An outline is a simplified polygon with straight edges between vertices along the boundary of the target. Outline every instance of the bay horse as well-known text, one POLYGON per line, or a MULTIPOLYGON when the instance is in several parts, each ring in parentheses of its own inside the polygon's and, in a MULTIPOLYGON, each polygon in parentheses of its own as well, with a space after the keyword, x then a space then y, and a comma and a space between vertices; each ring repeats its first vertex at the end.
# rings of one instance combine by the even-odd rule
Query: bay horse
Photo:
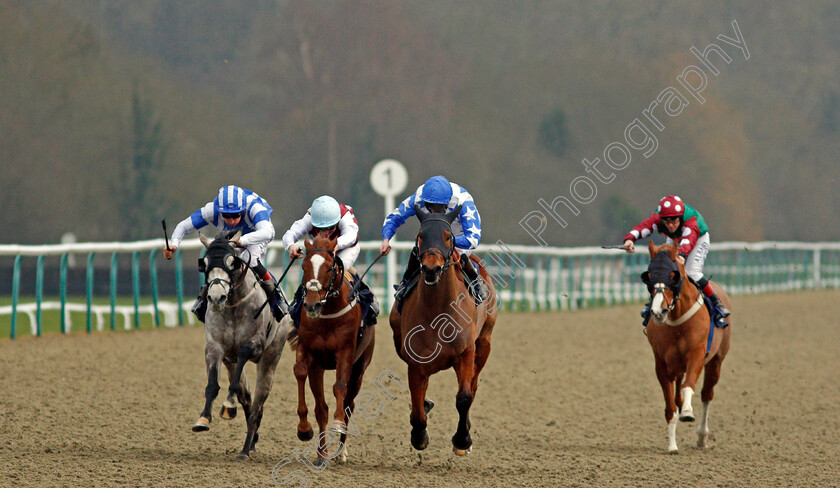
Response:
MULTIPOLYGON (((430 375, 454 367, 458 384, 455 404, 459 415, 457 429, 451 440, 456 455, 465 455, 471 452, 471 445, 469 411, 476 393, 479 375, 490 354, 491 335, 497 316, 497 298, 491 277, 483 266, 479 272, 487 287, 488 297, 482 304, 476 305, 462 277, 451 224, 460 212, 460 206, 445 214, 434 213, 415 205, 416 214, 421 224, 415 243, 421 265, 421 277, 416 290, 404 299, 401 313, 397 305, 392 308, 390 322, 398 355, 407 364, 411 404, 411 444, 417 451, 428 447, 427 414, 434 404, 425 398, 430 375)), ((472 257, 476 268, 478 260, 472 257)))
POLYGON ((247 433, 242 451, 237 455, 236 460, 248 460, 259 438, 258 430, 262 419, 264 404, 271 390, 274 372, 291 326, 291 318, 287 316, 277 323, 268 307, 261 307, 267 299, 259 279, 237 252, 231 241, 238 241, 239 233, 232 235, 222 232, 212 241, 199 232, 199 238, 208 251, 199 262, 199 270, 205 274, 209 307, 205 319, 205 358, 208 381, 205 391, 205 406, 192 430, 196 432, 206 431, 210 428, 212 404, 220 389, 218 379, 221 362, 227 369, 230 383, 227 398, 222 407, 220 417, 231 420, 236 415, 235 394, 243 408, 247 424, 247 433), (255 394, 253 401, 243 371, 244 365, 249 361, 256 363, 257 371, 255 394), (261 312, 255 317, 258 308, 261 312))
POLYGON ((313 438, 313 430, 307 418, 308 411, 305 396, 305 384, 307 377, 315 400, 315 415, 319 428, 316 464, 320 466, 337 457, 342 463, 347 460, 347 426, 355 406, 354 400, 361 388, 364 373, 371 361, 375 343, 375 331, 373 326, 366 327, 360 332, 363 317, 361 306, 355 297, 351 298, 351 285, 345 277, 343 265, 335 253, 338 238, 335 233, 320 232, 311 243, 308 237, 305 241, 305 256, 302 264, 303 276, 302 281, 305 291, 299 329, 291 334, 290 345, 296 352, 294 372, 298 385, 298 413, 300 420, 297 429, 298 438, 304 442, 313 438), (338 448, 328 455, 326 435, 329 410, 324 393, 324 370, 336 370, 336 379, 333 389, 336 405, 329 433, 340 435, 338 448))
MULTIPOLYGON (((723 328, 713 328, 708 310, 703 304, 703 293, 695 286, 685 284, 686 275, 684 266, 677 261, 677 248, 669 243, 658 247, 649 241, 650 265, 640 278, 647 285, 652 297, 651 308, 652 322, 647 326, 646 333, 655 358, 655 369, 665 400, 665 419, 668 425, 668 452, 677 453, 676 432, 677 419, 675 415, 679 404, 679 420, 683 422, 694 422, 695 418, 691 402, 696 383, 705 366, 705 373, 701 397, 703 407, 698 432, 697 447, 706 448, 709 433, 708 414, 709 405, 714 396, 714 388, 720 377, 722 363, 729 350, 731 326, 723 328)), ((716 293, 727 307, 731 309, 729 297, 717 283, 710 282, 716 293)))

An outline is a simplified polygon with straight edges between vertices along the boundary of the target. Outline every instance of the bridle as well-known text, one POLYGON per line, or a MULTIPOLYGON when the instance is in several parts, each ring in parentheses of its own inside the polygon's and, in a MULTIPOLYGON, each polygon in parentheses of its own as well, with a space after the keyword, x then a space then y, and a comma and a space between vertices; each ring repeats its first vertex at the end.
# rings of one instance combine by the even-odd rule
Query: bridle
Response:
POLYGON ((427 222, 442 222, 446 225, 446 229, 452 234, 451 223, 445 218, 436 214, 432 214, 425 218, 421 226, 420 232, 415 240, 415 245, 412 253, 418 253, 417 258, 422 263, 424 257, 430 253, 437 254, 445 263, 440 267, 435 267, 433 271, 436 280, 450 267, 456 262, 453 258, 455 251, 454 236, 451 240, 448 255, 446 255, 437 247, 429 247, 425 250, 421 251, 418 242, 423 229, 427 222))
MULTIPOLYGON (((209 248, 205 257, 198 260, 198 270, 204 274, 204 282, 207 289, 217 284, 227 287, 227 293, 226 306, 233 307, 237 306, 242 303, 244 299, 233 305, 228 304, 233 296, 233 291, 243 283, 248 270, 243 259, 234 253, 232 249, 220 254, 219 251, 223 245, 229 247, 228 243, 220 244, 214 242, 209 248), (218 277, 208 281, 208 276, 212 270, 218 268, 222 269, 229 279, 218 277), (244 272, 241 270, 245 268, 244 272)), ((251 295, 249 292, 245 298, 251 295)))
POLYGON ((651 299, 655 299, 656 296, 661 293, 663 297, 663 301, 666 306, 662 308, 669 313, 674 309, 679 300, 685 278, 675 261, 671 261, 667 254, 661 252, 656 254, 649 265, 648 270, 641 275, 642 281, 646 284, 651 295, 651 299), (675 271, 680 275, 680 279, 675 283, 670 277, 670 273, 675 271), (670 302, 665 294, 666 289, 671 290, 673 296, 670 302), (666 269, 665 259, 675 266, 670 269, 666 269), (656 274, 656 278, 651 278, 651 271, 656 274), (656 259, 662 254, 663 258, 656 259))
POLYGON ((323 284, 318 279, 316 275, 304 284, 304 288, 308 291, 313 291, 319 294, 321 306, 325 306, 327 301, 331 298, 339 295, 344 274, 343 265, 340 259, 335 255, 333 250, 322 248, 311 248, 306 250, 306 254, 318 252, 324 252, 333 258, 333 262, 329 269, 330 276, 328 286, 325 291, 323 284), (338 288, 335 288, 336 277, 340 277, 338 288))

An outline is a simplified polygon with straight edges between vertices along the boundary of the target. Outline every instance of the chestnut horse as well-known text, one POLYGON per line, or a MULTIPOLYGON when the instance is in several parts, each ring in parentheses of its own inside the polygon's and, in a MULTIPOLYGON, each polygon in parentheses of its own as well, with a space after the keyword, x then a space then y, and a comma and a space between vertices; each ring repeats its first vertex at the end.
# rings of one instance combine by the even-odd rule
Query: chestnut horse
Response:
POLYGON ((360 390, 364 373, 372 358, 374 347, 374 328, 366 326, 360 339, 359 335, 362 319, 362 310, 356 298, 350 298, 351 286, 344 276, 344 269, 340 259, 334 254, 338 236, 320 232, 311 243, 307 237, 305 244, 305 256, 302 264, 305 293, 299 328, 295 337, 290 340, 290 345, 296 352, 294 371, 298 384, 298 412, 300 419, 297 429, 298 439, 305 441, 312 439, 314 431, 307 419, 308 410, 305 399, 305 381, 309 378, 310 387, 315 399, 315 414, 319 429, 316 464, 320 466, 337 456, 343 463, 347 458, 346 439, 348 422, 355 406, 354 399, 360 390), (325 435, 329 412, 323 389, 324 370, 336 370, 336 381, 333 387, 336 403, 333 420, 329 431, 340 436, 339 447, 328 456, 325 435))
MULTIPOLYGON (((668 451, 675 454, 678 450, 676 439, 676 411, 679 404, 679 421, 692 423, 695 419, 691 402, 696 383, 705 365, 705 374, 701 396, 703 407, 698 433, 697 446, 704 449, 709 432, 708 413, 709 405, 714 396, 714 388, 720 378, 721 366, 730 346, 730 327, 711 329, 712 336, 709 342, 711 322, 707 308, 703 304, 703 296, 696 286, 685 283, 686 277, 684 266, 676 260, 677 248, 668 244, 657 247, 650 241, 649 248, 651 260, 647 271, 641 274, 642 281, 646 283, 652 296, 651 311, 653 320, 647 327, 646 333, 654 354, 656 373, 666 401, 665 419, 668 424, 668 451), (675 388, 675 381, 680 384, 675 388)), ((731 308, 728 296, 718 284, 710 282, 716 293, 727 307, 731 308)))
POLYGON ((477 389, 479 375, 489 356, 491 335, 496 319, 497 300, 494 286, 485 268, 480 267, 480 275, 487 287, 488 297, 481 305, 476 306, 461 275, 451 224, 460 212, 460 205, 447 214, 436 214, 416 205, 415 210, 421 225, 415 244, 418 251, 422 276, 415 291, 404 299, 401 314, 397 306, 392 308, 390 318, 397 354, 408 364, 408 376, 411 395, 411 444, 417 451, 428 447, 427 414, 433 403, 425 399, 429 377, 439 371, 454 368, 458 383, 456 406, 459 416, 457 430, 452 438, 453 450, 458 456, 470 453, 471 445, 469 411, 477 389))

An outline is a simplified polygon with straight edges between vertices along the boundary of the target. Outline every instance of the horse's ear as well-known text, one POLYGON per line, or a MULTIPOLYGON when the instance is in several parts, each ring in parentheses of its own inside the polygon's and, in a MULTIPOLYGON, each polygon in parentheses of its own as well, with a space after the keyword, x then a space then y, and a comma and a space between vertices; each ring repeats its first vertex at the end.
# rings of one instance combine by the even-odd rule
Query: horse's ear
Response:
POLYGON ((679 271, 675 270, 670 273, 670 278, 673 284, 676 285, 681 281, 681 275, 679 271))
POLYGON ((671 260, 676 261, 678 250, 676 247, 672 246, 670 250, 670 256, 671 260))
POLYGON ((307 250, 311 248, 312 248, 312 242, 309 237, 309 235, 306 235, 304 242, 304 246, 307 250))
POLYGON ((332 241, 336 241, 340 235, 340 230, 336 225, 335 229, 333 229, 329 235, 329 239, 332 241))
POLYGON ((430 214, 430 213, 427 208, 422 207, 419 203, 415 203, 414 207, 415 211, 415 213, 420 222, 423 223, 427 218, 430 214))
POLYGON ((451 211, 447 213, 446 213, 445 217, 447 221, 451 224, 458 216, 460 213, 462 207, 463 206, 459 204, 451 211))
POLYGON ((205 236, 199 231, 199 238, 203 245, 207 248, 209 248, 209 247, 212 242, 212 240, 205 236))
POLYGON ((650 282, 650 275, 649 271, 644 271, 640 276, 642 282, 646 284, 650 282))
POLYGON ((650 257, 652 258, 656 255, 657 251, 656 247, 652 240, 650 242, 649 240, 648 250, 649 248, 650 257))
POLYGON ((230 232, 227 238, 230 241, 238 241, 241 237, 241 230, 237 230, 233 235, 230 235, 230 232))

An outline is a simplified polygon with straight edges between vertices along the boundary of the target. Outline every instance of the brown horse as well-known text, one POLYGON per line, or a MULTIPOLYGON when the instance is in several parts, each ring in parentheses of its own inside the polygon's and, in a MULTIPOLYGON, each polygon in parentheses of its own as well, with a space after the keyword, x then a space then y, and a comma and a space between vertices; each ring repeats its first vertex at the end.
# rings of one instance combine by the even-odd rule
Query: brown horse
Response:
POLYGON ((354 400, 361 388, 363 375, 371 360, 374 349, 374 327, 366 327, 359 339, 362 316, 361 307, 355 298, 349 299, 351 285, 344 276, 344 270, 340 259, 335 256, 336 236, 322 232, 314 238, 314 242, 305 241, 305 257, 302 265, 305 294, 299 329, 295 338, 290 339, 290 345, 296 352, 294 371, 298 384, 298 412, 300 420, 297 430, 298 438, 306 442, 313 437, 313 430, 307 419, 308 410, 305 399, 305 384, 307 376, 315 399, 315 414, 319 429, 316 464, 322 465, 338 456, 343 463, 347 458, 346 439, 348 422, 355 406, 354 400), (333 387, 336 403, 334 418, 329 430, 333 435, 340 434, 340 444, 328 457, 326 432, 329 410, 323 390, 324 370, 336 370, 336 381, 333 387))
MULTIPOLYGON (((714 388, 720 378, 721 366, 730 346, 730 333, 731 327, 712 329, 713 336, 709 346, 711 320, 707 309, 703 304, 702 293, 692 284, 685 285, 685 267, 677 261, 677 248, 668 244, 657 247, 650 241, 649 246, 651 262, 646 272, 642 273, 642 281, 647 284, 652 297, 651 310, 653 321, 647 327, 646 333, 655 357, 655 369, 666 401, 665 416, 668 427, 668 451, 675 454, 678 450, 676 439, 676 411, 679 404, 679 421, 692 423, 695 419, 691 403, 697 382, 705 364, 705 374, 701 396, 703 407, 698 433, 697 446, 704 449, 709 432, 708 421, 708 407, 714 396, 714 388), (675 382, 679 382, 679 387, 675 389, 675 382)), ((716 283, 711 284, 725 305, 731 309, 729 298, 723 289, 716 283)))
POLYGON ((435 373, 450 368, 455 368, 458 384, 456 406, 459 416, 457 430, 452 439, 454 453, 466 455, 471 449, 469 410, 478 386, 478 377, 489 356, 491 335, 496 319, 497 300, 492 280, 484 268, 480 268, 480 275, 487 287, 489 298, 477 307, 461 275, 451 224, 460 211, 460 206, 446 214, 433 214, 423 208, 415 207, 421 226, 416 241, 422 276, 415 291, 404 300, 401 314, 396 306, 391 310, 390 320, 397 353, 408 365, 409 386, 411 393, 411 443, 416 450, 423 450, 428 446, 427 413, 433 404, 425 398, 429 377, 435 373))

